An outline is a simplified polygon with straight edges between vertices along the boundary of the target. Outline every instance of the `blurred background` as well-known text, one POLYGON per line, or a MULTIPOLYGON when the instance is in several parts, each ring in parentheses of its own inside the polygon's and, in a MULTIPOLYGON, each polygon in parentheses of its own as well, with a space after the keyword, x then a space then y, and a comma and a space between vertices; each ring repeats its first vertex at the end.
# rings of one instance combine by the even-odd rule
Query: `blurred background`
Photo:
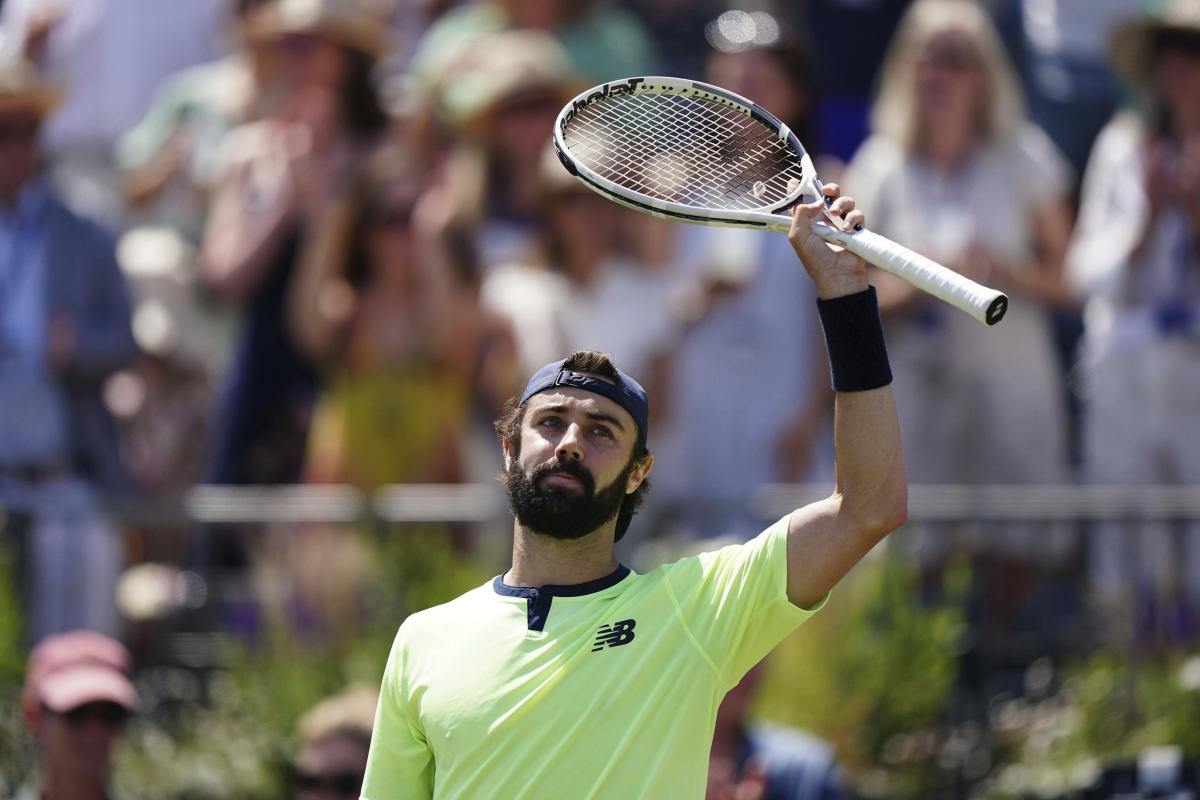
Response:
POLYGON ((567 175, 548 148, 551 123, 567 99, 601 81, 648 73, 706 80, 751 98, 788 123, 815 156, 821 175, 858 199, 871 227, 1011 295, 1009 318, 992 330, 877 273, 912 488, 909 520, 838 586, 827 606, 752 673, 718 720, 708 798, 1195 798, 1200 774, 1200 2, 1180 0, 180 0, 0 0, 0 796, 171 798, 357 797, 379 677, 401 619, 486 581, 509 566, 511 534, 491 420, 537 367, 578 347, 608 351, 652 396, 654 488, 618 554, 637 571, 752 535, 832 487, 831 391, 812 290, 784 236, 665 223, 606 202, 567 175))

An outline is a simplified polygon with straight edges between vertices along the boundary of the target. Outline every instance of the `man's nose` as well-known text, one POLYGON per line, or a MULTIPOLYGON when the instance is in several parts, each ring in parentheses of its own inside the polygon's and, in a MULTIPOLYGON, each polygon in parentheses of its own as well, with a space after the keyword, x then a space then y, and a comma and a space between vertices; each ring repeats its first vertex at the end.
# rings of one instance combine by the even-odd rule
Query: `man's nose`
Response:
POLYGON ((561 459, 582 460, 583 454, 581 439, 581 429, 576 423, 569 424, 561 437, 556 450, 556 456, 561 459))

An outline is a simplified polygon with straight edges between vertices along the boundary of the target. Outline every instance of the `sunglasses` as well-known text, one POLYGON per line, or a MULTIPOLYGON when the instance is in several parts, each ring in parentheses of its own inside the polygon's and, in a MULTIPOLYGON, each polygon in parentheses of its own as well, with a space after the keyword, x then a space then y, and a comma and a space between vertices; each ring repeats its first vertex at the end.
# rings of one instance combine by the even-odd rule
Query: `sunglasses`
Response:
POLYGON ((46 709, 47 712, 65 720, 71 727, 78 727, 90 722, 98 722, 110 727, 122 727, 130 715, 126 708, 116 703, 104 701, 83 704, 65 712, 57 713, 46 709))
POLYGON ((293 776, 294 786, 297 791, 304 792, 312 792, 325 791, 341 796, 358 797, 361 790, 364 776, 362 772, 351 771, 327 773, 312 773, 298 770, 293 776))

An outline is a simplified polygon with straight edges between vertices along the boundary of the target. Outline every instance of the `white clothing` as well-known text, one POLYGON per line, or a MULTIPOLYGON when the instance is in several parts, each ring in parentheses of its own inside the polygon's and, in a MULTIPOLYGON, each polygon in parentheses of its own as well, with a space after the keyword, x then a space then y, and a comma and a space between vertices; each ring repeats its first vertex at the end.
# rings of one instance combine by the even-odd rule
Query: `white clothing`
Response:
POLYGON ((615 259, 602 264, 590 285, 575 284, 561 273, 544 268, 511 263, 499 265, 485 274, 481 289, 482 304, 508 319, 515 333, 521 369, 526 375, 578 348, 607 352, 621 369, 637 379, 644 379, 650 358, 672 333, 674 322, 667 308, 674 280, 669 273, 643 269, 631 262, 615 259))
MULTIPOLYGON (((1200 483, 1200 261, 1183 213, 1175 207, 1163 210, 1142 253, 1134 254, 1148 220, 1149 202, 1145 191, 1146 131, 1133 115, 1118 115, 1100 133, 1085 176, 1079 219, 1067 261, 1068 277, 1087 298, 1084 335, 1080 362, 1085 476, 1096 484, 1200 483)), ((1182 531, 1183 542, 1173 543, 1170 526, 1113 522, 1096 525, 1090 536, 1089 567, 1093 588, 1104 597, 1136 590, 1162 595, 1183 589, 1191 603, 1200 605, 1200 525, 1192 524, 1182 531)))
MULTIPOLYGON (((909 478, 915 483, 1059 483, 1067 480, 1066 415, 1061 372, 1047 313, 1038 301, 1010 291, 1011 306, 1004 321, 993 330, 940 301, 923 297, 910 309, 886 316, 885 325, 909 478)), ((982 146, 955 172, 939 171, 879 135, 866 141, 849 166, 843 185, 865 211, 871 228, 949 266, 958 263, 972 242, 983 246, 993 257, 1015 265, 1030 260, 1035 250, 1035 216, 1046 204, 1060 200, 1067 191, 1070 169, 1044 133, 1027 123, 1012 142, 982 146)), ((983 544, 987 549, 1059 559, 1071 545, 1065 533, 1051 535, 1027 525, 1013 525, 983 544)), ((942 545, 930 540, 928 551, 934 556, 942 545)))

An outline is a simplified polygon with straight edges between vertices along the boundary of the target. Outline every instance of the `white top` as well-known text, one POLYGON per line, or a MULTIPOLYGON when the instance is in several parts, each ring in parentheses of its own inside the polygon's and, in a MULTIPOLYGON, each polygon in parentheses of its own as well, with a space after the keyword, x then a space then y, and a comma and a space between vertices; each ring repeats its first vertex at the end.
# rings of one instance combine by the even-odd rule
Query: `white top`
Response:
POLYGON ((972 240, 979 241, 998 255, 1015 261, 1029 256, 1034 243, 1033 215, 1038 208, 1065 195, 1070 184, 1070 167, 1044 132, 1033 124, 1023 124, 1011 142, 993 144, 979 149, 964 166, 953 172, 944 172, 909 154, 889 138, 872 135, 855 154, 842 183, 866 214, 868 227, 951 267, 972 240))
POLYGON ((503 264, 486 273, 480 292, 483 304, 509 319, 515 333, 522 372, 529 374, 576 349, 590 349, 608 353, 621 370, 644 381, 650 358, 671 334, 675 324, 667 307, 674 280, 669 272, 646 270, 626 260, 613 259, 600 266, 594 279, 589 285, 576 284, 560 273, 542 268, 512 263, 503 264))
POLYGON ((1133 345, 1150 341, 1167 332, 1158 322, 1173 309, 1190 309, 1194 319, 1190 331, 1193 336, 1200 332, 1200 270, 1182 210, 1169 207, 1161 213, 1145 249, 1135 257, 1134 253, 1149 215, 1149 202, 1145 188, 1146 158, 1146 131, 1136 116, 1122 113, 1109 122, 1101 132, 1093 148, 1082 189, 1080 213, 1067 258, 1067 276, 1076 289, 1088 298, 1085 313, 1087 341, 1094 346, 1103 341, 1133 345))

